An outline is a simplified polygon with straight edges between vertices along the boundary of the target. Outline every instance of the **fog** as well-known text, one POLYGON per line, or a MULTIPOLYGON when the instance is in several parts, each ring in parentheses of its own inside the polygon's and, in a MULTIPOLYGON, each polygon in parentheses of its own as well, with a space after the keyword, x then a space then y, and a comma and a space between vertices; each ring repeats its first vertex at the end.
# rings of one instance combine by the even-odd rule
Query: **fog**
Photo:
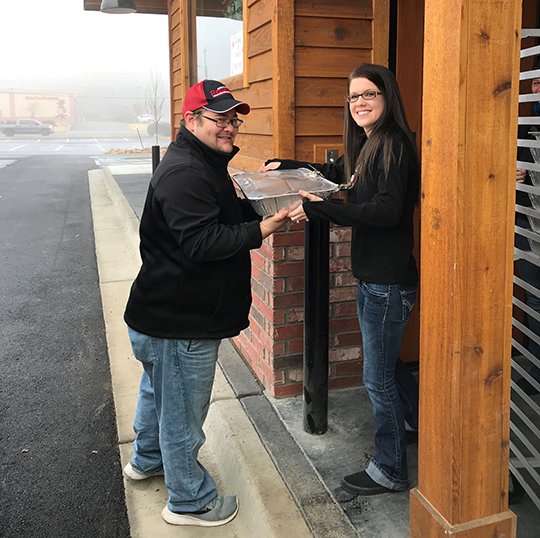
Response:
POLYGON ((151 77, 160 79, 165 95, 165 104, 169 107, 169 68, 167 16, 142 14, 114 15, 83 10, 83 0, 3 0, 0 6, 0 18, 2 25, 0 32, 0 92, 62 92, 76 94, 78 121, 132 121, 136 115, 145 112, 145 101, 151 85, 151 77))

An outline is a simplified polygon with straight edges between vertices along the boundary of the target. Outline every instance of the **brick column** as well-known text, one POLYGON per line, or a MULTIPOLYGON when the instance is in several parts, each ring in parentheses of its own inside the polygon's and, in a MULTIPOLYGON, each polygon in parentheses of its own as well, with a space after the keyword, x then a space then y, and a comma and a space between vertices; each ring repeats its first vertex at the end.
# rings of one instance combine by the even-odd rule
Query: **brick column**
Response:
MULTIPOLYGON (((303 366, 304 234, 303 225, 291 224, 265 241, 261 249, 252 251, 252 279, 253 301, 250 317, 250 327, 232 341, 264 386, 273 396, 280 397, 302 394, 303 366)), ((329 388, 341 388, 360 384, 361 359, 360 336, 356 314, 355 285, 350 269, 350 229, 332 226, 330 236, 330 348, 329 352, 330 366, 329 388)))

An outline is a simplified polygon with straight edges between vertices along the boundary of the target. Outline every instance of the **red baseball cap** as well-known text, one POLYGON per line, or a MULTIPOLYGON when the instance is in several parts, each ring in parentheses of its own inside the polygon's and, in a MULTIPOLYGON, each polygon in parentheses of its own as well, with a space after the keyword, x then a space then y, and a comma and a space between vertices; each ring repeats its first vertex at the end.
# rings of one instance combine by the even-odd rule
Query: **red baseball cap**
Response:
POLYGON ((184 97, 182 111, 183 115, 189 111, 194 111, 201 108, 218 113, 223 113, 235 109, 241 114, 247 115, 250 111, 250 106, 246 103, 236 100, 229 89, 219 81, 211 80, 203 80, 188 89, 184 97))

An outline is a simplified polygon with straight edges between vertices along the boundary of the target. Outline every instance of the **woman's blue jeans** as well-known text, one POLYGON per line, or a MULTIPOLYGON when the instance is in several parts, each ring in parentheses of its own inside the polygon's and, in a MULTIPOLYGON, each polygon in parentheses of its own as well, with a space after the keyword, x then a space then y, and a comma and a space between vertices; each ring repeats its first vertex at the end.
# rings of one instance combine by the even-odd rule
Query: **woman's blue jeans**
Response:
POLYGON ((369 476, 377 483, 392 490, 405 490, 408 486, 405 421, 415 430, 418 426, 418 385, 409 368, 399 359, 399 355, 403 333, 416 299, 416 287, 406 287, 394 284, 376 284, 359 281, 357 288, 357 304, 364 358, 363 381, 370 399, 375 422, 375 453, 371 459, 366 470, 369 476))
POLYGON ((144 370, 141 379, 134 423, 135 438, 131 463, 133 468, 143 473, 152 473, 163 468, 168 494, 168 509, 178 512, 199 511, 217 495, 216 487, 213 479, 205 468, 198 460, 198 453, 206 439, 203 430, 203 424, 207 415, 211 395, 220 340, 181 340, 157 338, 145 335, 128 328, 134 355, 142 363, 144 370))

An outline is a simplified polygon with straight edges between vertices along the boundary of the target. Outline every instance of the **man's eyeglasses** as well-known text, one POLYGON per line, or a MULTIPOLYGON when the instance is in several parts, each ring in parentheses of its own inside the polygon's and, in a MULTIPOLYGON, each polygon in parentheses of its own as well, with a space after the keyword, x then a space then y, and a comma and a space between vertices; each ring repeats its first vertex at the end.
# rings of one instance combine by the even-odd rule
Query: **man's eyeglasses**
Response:
POLYGON ((217 127, 222 128, 226 128, 229 124, 236 129, 240 127, 244 122, 244 121, 238 118, 233 118, 229 119, 225 118, 214 118, 208 117, 200 113, 200 116, 216 123, 217 127))
POLYGON ((382 94, 383 92, 369 90, 359 94, 354 93, 346 96, 346 98, 347 102, 352 103, 353 103, 357 102, 360 97, 365 100, 372 100, 376 98, 377 96, 382 94))

